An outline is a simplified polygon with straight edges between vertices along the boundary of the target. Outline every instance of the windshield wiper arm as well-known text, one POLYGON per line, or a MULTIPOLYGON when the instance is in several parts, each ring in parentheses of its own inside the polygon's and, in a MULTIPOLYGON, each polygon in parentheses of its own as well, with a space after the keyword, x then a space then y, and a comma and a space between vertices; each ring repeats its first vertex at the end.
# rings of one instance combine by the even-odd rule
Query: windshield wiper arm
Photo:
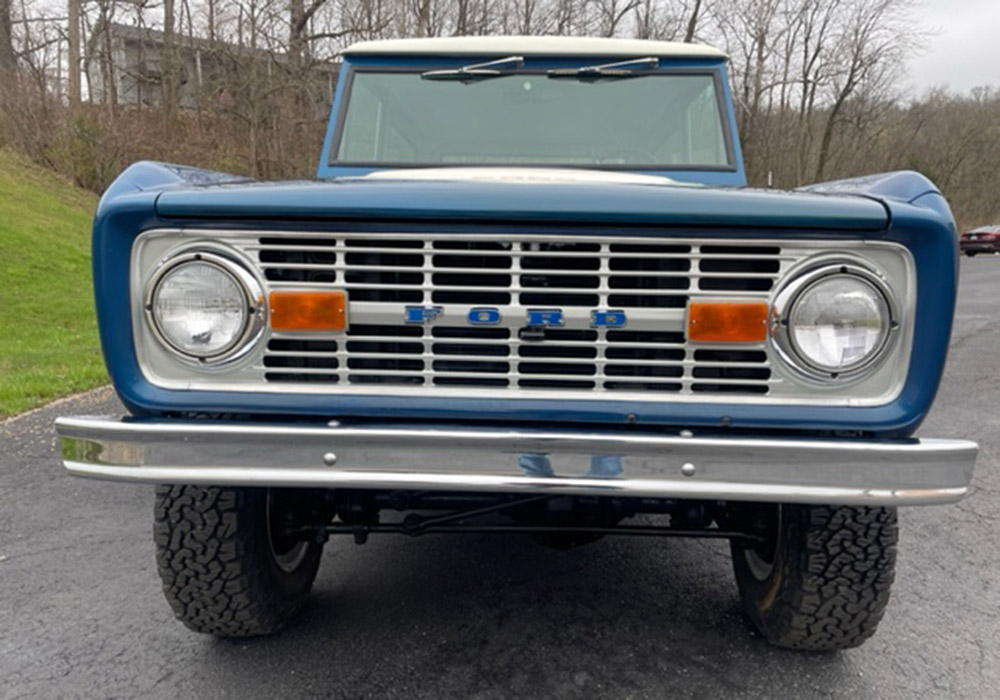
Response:
POLYGON ((655 57, 643 57, 618 62, 567 69, 553 69, 546 72, 549 78, 576 78, 580 79, 595 78, 601 78, 630 77, 636 74, 634 68, 654 69, 659 66, 659 59, 655 57))
POLYGON ((523 66, 525 59, 521 56, 515 55, 486 62, 464 66, 457 69, 448 69, 427 71, 421 74, 421 78, 433 80, 473 80, 504 75, 502 71, 496 69, 496 67, 511 64, 516 68, 523 66))

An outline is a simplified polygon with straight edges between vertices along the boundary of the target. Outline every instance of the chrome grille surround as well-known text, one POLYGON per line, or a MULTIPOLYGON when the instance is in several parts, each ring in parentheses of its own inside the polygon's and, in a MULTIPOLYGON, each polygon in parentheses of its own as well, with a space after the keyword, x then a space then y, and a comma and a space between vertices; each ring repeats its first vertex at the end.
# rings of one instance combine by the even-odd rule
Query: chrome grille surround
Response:
POLYGON ((785 276, 822 254, 843 253, 879 271, 904 301, 915 298, 913 261, 902 245, 854 240, 781 240, 508 234, 317 233, 262 231, 156 230, 140 235, 133 250, 132 296, 168 257, 189 248, 226 249, 258 274, 266 292, 278 290, 345 289, 349 297, 348 330, 344 333, 307 334, 266 331, 261 343, 237 363, 212 369, 183 366, 157 346, 141 317, 141 304, 133 304, 136 351, 145 376, 155 385, 170 388, 296 393, 501 398, 875 405, 893 400, 905 379, 912 339, 913 304, 904 304, 900 340, 878 370, 862 380, 829 388, 802 381, 780 363, 770 341, 758 344, 687 343, 684 334, 689 300, 750 300, 771 302, 785 276), (565 322, 561 327, 524 330, 528 310, 562 309, 565 322), (623 311, 628 319, 623 328, 591 327, 593 311, 623 311), (405 324, 406 306, 440 308, 440 314, 427 324, 405 324), (469 311, 494 308, 502 318, 494 325, 470 325, 469 311))

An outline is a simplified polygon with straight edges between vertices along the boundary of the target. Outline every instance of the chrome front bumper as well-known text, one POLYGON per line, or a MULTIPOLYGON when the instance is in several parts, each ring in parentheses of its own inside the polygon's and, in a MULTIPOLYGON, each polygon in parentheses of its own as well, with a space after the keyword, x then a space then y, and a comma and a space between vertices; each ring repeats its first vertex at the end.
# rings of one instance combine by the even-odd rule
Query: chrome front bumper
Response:
POLYGON ((71 417, 56 421, 64 463, 70 474, 131 482, 251 486, 506 492, 866 505, 910 505, 954 502, 962 498, 969 488, 978 447, 971 441, 930 439, 889 441, 774 438, 703 437, 682 433, 452 426, 409 424, 285 424, 71 417))

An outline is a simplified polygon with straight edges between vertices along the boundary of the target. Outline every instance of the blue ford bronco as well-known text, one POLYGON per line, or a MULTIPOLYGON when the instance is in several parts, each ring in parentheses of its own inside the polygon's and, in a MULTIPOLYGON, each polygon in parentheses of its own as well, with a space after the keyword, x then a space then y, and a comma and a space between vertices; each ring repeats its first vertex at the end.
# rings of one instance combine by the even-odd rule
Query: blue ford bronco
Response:
POLYGON ((111 378, 129 416, 61 418, 57 424, 66 470, 78 476, 156 484, 154 537, 163 589, 177 617, 191 629, 228 638, 274 633, 304 604, 329 537, 445 533, 521 533, 561 549, 609 535, 727 538, 745 614, 769 642, 792 649, 831 650, 856 646, 873 634, 888 602, 896 558, 897 506, 956 502, 969 488, 978 446, 968 441, 913 436, 932 403, 945 364, 956 295, 958 247, 954 222, 942 193, 919 173, 901 172, 815 185, 791 192, 747 189, 723 53, 703 46, 645 41, 548 37, 483 37, 365 42, 347 49, 315 180, 271 183, 162 163, 138 162, 117 178, 98 205, 93 236, 94 279, 102 344, 111 378))

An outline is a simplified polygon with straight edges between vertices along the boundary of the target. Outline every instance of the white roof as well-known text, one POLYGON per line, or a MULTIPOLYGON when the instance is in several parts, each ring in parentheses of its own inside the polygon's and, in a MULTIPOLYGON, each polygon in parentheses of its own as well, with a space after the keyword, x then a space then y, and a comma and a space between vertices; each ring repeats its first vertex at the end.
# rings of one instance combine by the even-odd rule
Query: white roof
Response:
POLYGON ((433 55, 438 56, 467 55, 481 57, 504 57, 510 55, 553 56, 660 57, 715 59, 725 58, 727 54, 717 49, 699 44, 630 39, 556 36, 473 36, 468 37, 417 38, 368 41, 353 44, 344 51, 344 55, 433 55))

